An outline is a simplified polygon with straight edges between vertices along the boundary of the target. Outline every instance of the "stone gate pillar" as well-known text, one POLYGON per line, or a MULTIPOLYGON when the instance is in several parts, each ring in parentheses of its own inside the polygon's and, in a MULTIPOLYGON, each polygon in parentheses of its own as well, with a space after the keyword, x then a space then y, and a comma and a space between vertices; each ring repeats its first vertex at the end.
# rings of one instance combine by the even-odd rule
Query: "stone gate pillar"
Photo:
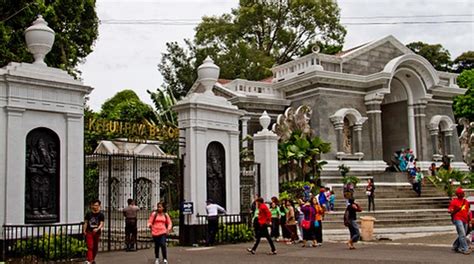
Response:
POLYGON ((254 152, 255 162, 260 164, 261 168, 261 180, 260 184, 261 188, 261 193, 260 195, 264 200, 269 201, 271 197, 275 196, 278 197, 279 191, 278 157, 278 136, 273 132, 268 129, 270 122, 270 118, 265 111, 260 118, 260 123, 263 129, 253 136, 254 146, 254 152))
MULTIPOLYGON (((24 32, 28 49, 36 60, 32 63, 23 63, 12 62, 0 69, 0 169, 0 225, 7 224, 76 223, 83 221, 84 206, 83 195, 83 157, 83 126, 84 97, 92 91, 91 87, 86 86, 65 71, 47 66, 44 59, 54 43, 54 31, 48 27, 45 20, 41 16, 24 32)), ((4 230, 0 229, 1 238, 4 230)))
POLYGON ((181 137, 185 138, 185 144, 180 149, 180 154, 184 156, 184 198, 186 202, 192 202, 194 206, 194 213, 185 217, 185 224, 190 226, 199 224, 197 215, 206 215, 206 200, 210 198, 216 200, 212 195, 226 195, 219 200, 226 202, 220 205, 226 209, 228 214, 240 214, 240 180, 239 175, 240 171, 239 146, 239 119, 243 112, 222 97, 215 95, 212 90, 219 76, 219 67, 208 57, 198 69, 198 79, 186 97, 174 106, 174 110, 178 112, 178 123, 181 137))

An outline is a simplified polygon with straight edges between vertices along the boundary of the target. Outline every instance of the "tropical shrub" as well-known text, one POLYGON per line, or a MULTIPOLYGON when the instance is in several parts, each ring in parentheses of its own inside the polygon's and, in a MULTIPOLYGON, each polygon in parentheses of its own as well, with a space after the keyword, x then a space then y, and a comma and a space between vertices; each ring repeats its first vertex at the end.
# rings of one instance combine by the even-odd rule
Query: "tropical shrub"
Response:
POLYGON ((70 236, 60 235, 49 235, 47 234, 41 237, 28 239, 29 240, 21 240, 16 242, 13 251, 14 256, 18 257, 31 256, 36 256, 44 260, 65 260, 83 257, 84 253, 87 252, 87 248, 83 240, 80 240, 70 236))
POLYGON ((454 185, 456 181, 460 186, 465 187, 473 187, 474 179, 473 173, 464 173, 456 169, 446 170, 441 168, 435 176, 429 176, 428 179, 437 188, 443 191, 450 197, 454 196, 455 188, 458 187, 454 185))
POLYGON ((253 240, 253 232, 251 228, 246 224, 229 224, 227 225, 223 224, 219 226, 221 230, 226 230, 226 234, 223 234, 222 238, 222 242, 227 243, 239 243, 251 241, 253 240))

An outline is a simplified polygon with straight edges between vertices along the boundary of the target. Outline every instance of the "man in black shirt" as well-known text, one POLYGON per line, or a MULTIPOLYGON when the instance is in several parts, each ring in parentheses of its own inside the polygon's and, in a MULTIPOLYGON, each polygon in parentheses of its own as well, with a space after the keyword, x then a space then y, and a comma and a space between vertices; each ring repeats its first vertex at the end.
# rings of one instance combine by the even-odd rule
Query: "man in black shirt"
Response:
POLYGON ((100 208, 101 202, 100 200, 95 200, 90 203, 90 211, 85 216, 84 227, 83 227, 88 251, 86 255, 86 262, 87 264, 91 263, 95 263, 95 258, 97 254, 100 235, 104 225, 104 218, 105 220, 104 214, 100 212, 100 208))

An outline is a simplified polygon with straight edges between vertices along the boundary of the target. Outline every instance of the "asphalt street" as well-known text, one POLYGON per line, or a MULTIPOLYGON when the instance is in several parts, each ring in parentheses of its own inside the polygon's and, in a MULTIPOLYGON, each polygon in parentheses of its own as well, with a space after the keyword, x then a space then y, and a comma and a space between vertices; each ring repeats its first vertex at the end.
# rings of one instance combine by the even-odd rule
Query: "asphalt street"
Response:
MULTIPOLYGON (((349 250, 343 242, 325 242, 322 247, 314 248, 302 248, 301 244, 291 245, 276 243, 278 254, 271 256, 266 254, 270 249, 267 241, 262 241, 255 255, 248 253, 245 248, 251 247, 252 243, 225 245, 214 247, 168 247, 168 263, 181 263, 185 264, 192 263, 220 264, 249 263, 319 263, 323 262, 328 263, 442 263, 470 263, 474 263, 474 254, 464 255, 451 251, 450 243, 455 236, 453 233, 448 235, 436 236, 414 239, 408 239, 393 241, 362 242, 357 244, 357 250, 349 250)), ((154 253, 152 248, 135 252, 120 252, 100 253, 97 259, 98 264, 120 263, 149 264, 154 263, 154 253)))

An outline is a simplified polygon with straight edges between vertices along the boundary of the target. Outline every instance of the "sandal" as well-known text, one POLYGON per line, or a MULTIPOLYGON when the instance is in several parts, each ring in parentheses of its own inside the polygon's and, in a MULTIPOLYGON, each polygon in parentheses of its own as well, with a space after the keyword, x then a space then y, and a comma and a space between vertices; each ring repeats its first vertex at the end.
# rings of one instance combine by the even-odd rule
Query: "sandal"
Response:
POLYGON ((253 249, 249 248, 247 248, 247 251, 252 254, 255 255, 255 251, 253 249))
POLYGON ((273 251, 266 254, 270 255, 276 255, 277 253, 277 251, 273 251))

